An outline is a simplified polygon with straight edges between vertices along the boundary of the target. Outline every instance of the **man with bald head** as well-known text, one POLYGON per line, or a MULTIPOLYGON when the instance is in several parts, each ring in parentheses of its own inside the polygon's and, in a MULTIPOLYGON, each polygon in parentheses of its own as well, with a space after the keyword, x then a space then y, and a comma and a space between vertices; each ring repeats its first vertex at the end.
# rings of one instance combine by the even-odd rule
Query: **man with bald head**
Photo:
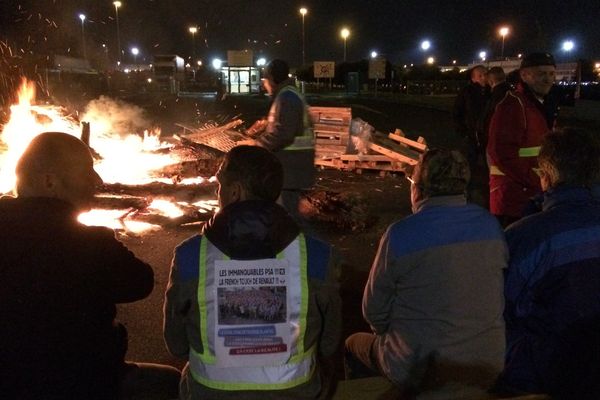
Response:
MULTIPOLYGON (((0 397, 17 399, 114 399, 128 395, 133 382, 139 383, 149 376, 145 365, 125 363, 124 358, 127 346, 126 330, 115 322, 116 304, 141 300, 150 294, 154 285, 152 269, 116 240, 113 231, 99 227, 87 227, 77 222, 78 213, 90 208, 96 188, 102 181, 93 168, 93 161, 87 146, 76 138, 64 133, 48 132, 34 138, 16 165, 16 198, 7 196, 0 199, 0 318, 0 358, 2 366, 0 377, 0 397)), ((163 390, 171 390, 164 398, 177 396, 178 371, 154 366, 152 375, 162 377, 163 390)))

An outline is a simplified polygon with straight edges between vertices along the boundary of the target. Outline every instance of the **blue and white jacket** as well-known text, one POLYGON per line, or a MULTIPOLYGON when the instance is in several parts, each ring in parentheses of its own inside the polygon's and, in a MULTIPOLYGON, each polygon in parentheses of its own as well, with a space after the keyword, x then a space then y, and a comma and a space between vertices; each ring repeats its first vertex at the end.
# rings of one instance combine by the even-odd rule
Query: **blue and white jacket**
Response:
POLYGON ((502 380, 504 386, 520 392, 556 392, 570 373, 583 376, 587 367, 583 361, 575 359, 581 356, 581 349, 591 348, 594 335, 590 336, 590 327, 597 326, 600 320, 600 204, 594 203, 590 190, 583 187, 558 187, 545 193, 542 212, 530 216, 510 226, 506 232, 510 253, 510 264, 505 283, 507 342, 506 365, 502 380), (580 372, 575 371, 565 365, 576 365, 580 372))

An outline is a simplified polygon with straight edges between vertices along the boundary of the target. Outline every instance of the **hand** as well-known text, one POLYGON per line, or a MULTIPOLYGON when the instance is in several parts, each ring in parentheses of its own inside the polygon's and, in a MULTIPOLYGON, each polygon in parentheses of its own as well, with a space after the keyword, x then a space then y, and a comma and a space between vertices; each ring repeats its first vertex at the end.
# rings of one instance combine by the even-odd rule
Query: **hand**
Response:
POLYGON ((256 121, 251 127, 246 130, 246 134, 251 137, 255 136, 265 130, 268 123, 269 122, 265 119, 261 119, 261 120, 256 121))

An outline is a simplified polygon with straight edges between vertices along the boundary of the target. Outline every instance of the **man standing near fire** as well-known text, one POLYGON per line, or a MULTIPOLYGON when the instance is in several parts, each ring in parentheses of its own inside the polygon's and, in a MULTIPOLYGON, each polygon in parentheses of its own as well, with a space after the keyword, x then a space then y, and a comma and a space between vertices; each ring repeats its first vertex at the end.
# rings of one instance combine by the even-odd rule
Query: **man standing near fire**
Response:
POLYGON ((116 304, 133 302, 147 297, 154 287, 153 272, 150 266, 139 259, 116 239, 113 231, 102 227, 87 227, 77 221, 78 214, 89 209, 97 187, 102 181, 93 168, 93 161, 88 147, 78 139, 65 133, 46 132, 33 139, 19 160, 16 169, 16 198, 7 196, 0 199, 0 321, 0 397, 14 399, 120 399, 138 395, 142 398, 165 399, 176 397, 180 372, 174 368, 160 365, 125 363, 124 358, 127 347, 127 335, 124 326, 115 322, 116 304))
POLYGON ((283 174, 281 164, 271 152, 256 146, 237 146, 227 154, 216 176, 219 183, 218 194, 220 209, 203 229, 202 234, 191 237, 176 248, 166 293, 164 309, 164 336, 169 352, 188 361, 180 386, 180 399, 246 399, 328 399, 326 382, 334 369, 320 367, 325 359, 331 363, 330 356, 337 350, 341 329, 341 302, 337 285, 338 259, 330 245, 304 234, 289 214, 276 202, 282 188, 283 174), (251 322, 245 306, 262 306, 251 322), (278 303, 267 310, 269 303, 278 303))
POLYGON ((303 223, 299 210, 300 190, 312 187, 315 181, 316 171, 314 165, 315 152, 313 131, 308 112, 308 106, 303 96, 296 88, 294 80, 289 77, 289 67, 285 61, 275 59, 268 64, 262 81, 266 91, 273 99, 267 119, 258 121, 246 131, 253 139, 243 141, 238 144, 261 146, 273 152, 281 162, 284 170, 284 180, 281 198, 283 205, 296 221, 303 223))
POLYGON ((529 199, 541 193, 540 181, 536 171, 538 166, 537 158, 543 137, 553 129, 558 110, 557 103, 548 95, 554 83, 556 67, 553 56, 548 53, 532 53, 523 59, 520 70, 520 80, 515 91, 509 91, 504 98, 497 106, 490 123, 487 151, 490 174, 490 210, 499 220, 504 227, 521 218, 529 199))

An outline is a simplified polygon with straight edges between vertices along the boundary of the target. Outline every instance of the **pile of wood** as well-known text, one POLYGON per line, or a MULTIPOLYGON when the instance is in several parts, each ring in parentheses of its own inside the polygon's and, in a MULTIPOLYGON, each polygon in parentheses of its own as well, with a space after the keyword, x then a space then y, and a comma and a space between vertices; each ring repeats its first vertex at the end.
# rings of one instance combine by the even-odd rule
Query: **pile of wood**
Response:
POLYGON ((419 137, 417 141, 406 138, 400 128, 386 136, 376 132, 368 146, 369 154, 348 154, 351 149, 351 131, 352 117, 350 108, 334 107, 310 107, 309 112, 313 125, 316 143, 315 147, 316 153, 315 164, 320 166, 352 171, 359 173, 366 169, 379 171, 383 174, 390 172, 403 172, 407 169, 417 164, 420 154, 426 150, 427 146, 423 137, 419 137))

